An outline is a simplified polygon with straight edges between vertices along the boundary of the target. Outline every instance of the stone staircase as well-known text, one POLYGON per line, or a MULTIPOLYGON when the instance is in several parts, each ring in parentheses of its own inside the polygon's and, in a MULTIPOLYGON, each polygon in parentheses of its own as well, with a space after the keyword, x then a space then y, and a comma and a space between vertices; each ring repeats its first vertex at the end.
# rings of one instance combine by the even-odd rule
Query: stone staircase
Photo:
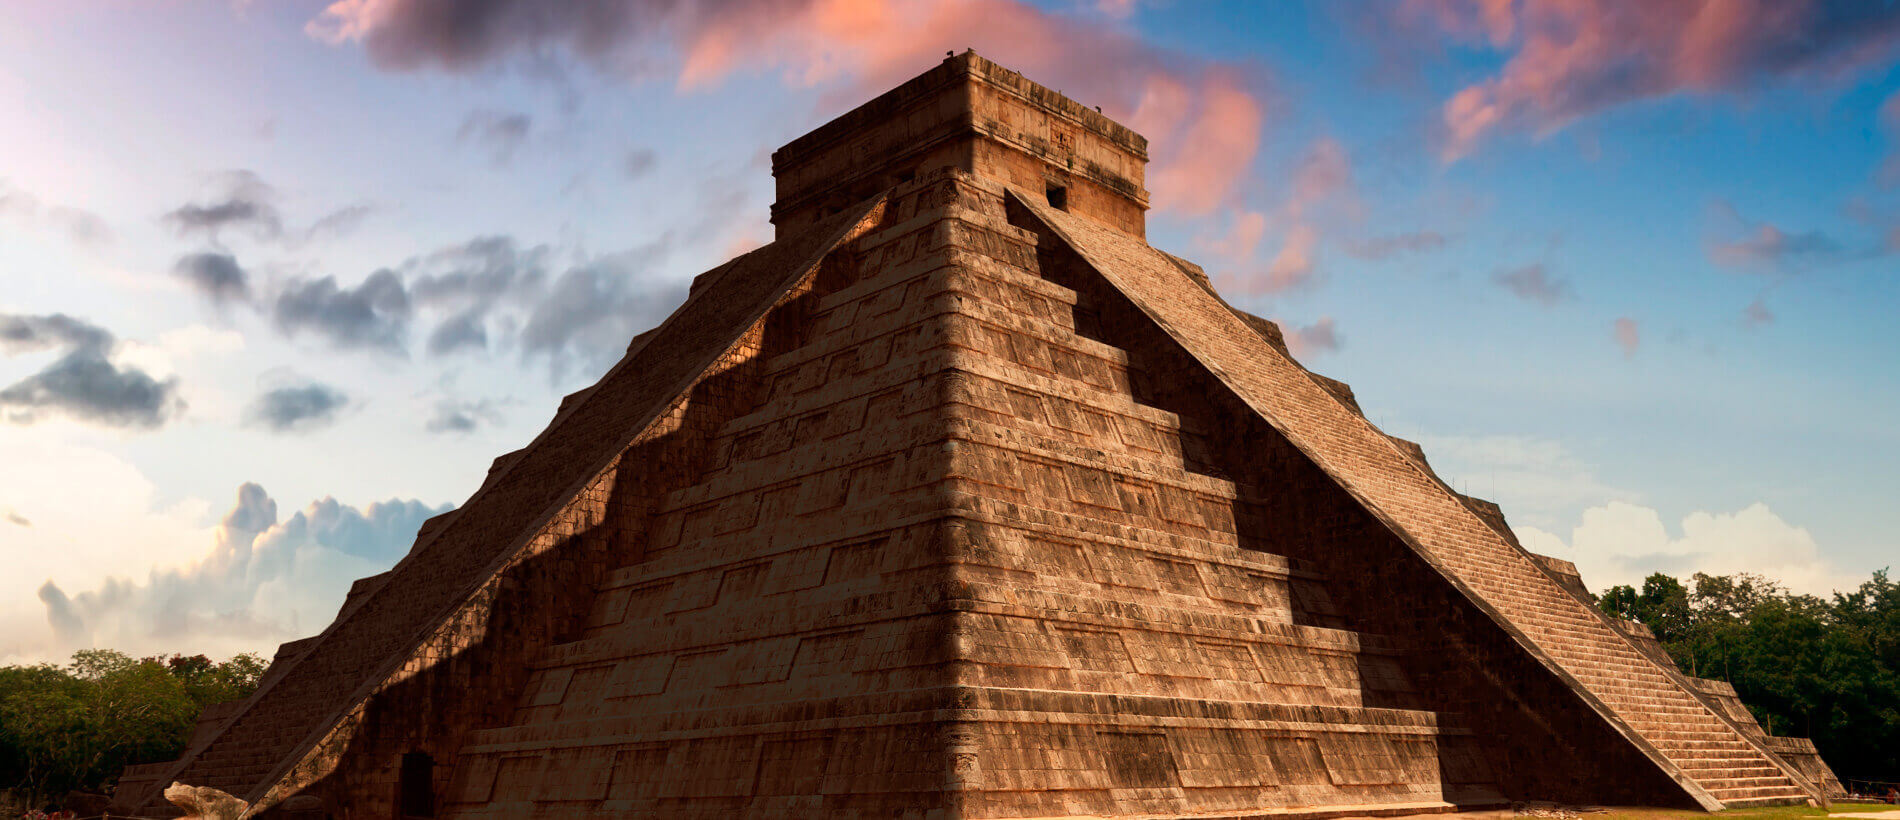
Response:
POLYGON ((1489 560, 1473 555, 1447 561, 1456 574, 1549 654, 1560 666, 1725 806, 1737 807, 1806 802, 1809 792, 1731 726, 1608 627, 1604 621, 1546 579, 1525 561, 1489 560))
POLYGON ((1213 294, 1194 286, 1183 269, 1143 242, 1017 196, 1035 217, 1050 225, 1098 271, 1179 340, 1251 404, 1271 414, 1283 431, 1410 537, 1427 558, 1514 629, 1711 796, 1728 807, 1802 803, 1813 798, 1808 788, 1612 628, 1606 620, 1564 589, 1525 552, 1505 541, 1369 422, 1283 356, 1213 294), (1179 328, 1196 328, 1193 338, 1181 336, 1179 328))
MULTIPOLYGON (((1182 728, 1171 742, 1191 751, 1177 763, 1184 783, 1231 789, 1247 778, 1256 810, 1292 817, 1322 816, 1349 803, 1353 814, 1442 811, 1505 803, 1460 714, 1427 709, 1405 670, 1404 652, 1382 635, 1360 632, 1327 595, 1333 580, 1316 565, 1261 549, 1259 528, 1235 523, 1237 500, 1258 492, 1221 477, 1188 451, 1205 451, 1221 435, 1171 411, 1137 401, 1129 385, 1139 379, 1128 351, 1077 325, 1090 312, 1076 291, 1041 276, 1025 234, 988 214, 963 213, 972 244, 997 264, 972 265, 949 336, 967 354, 958 357, 957 438, 967 461, 966 514, 996 525, 983 531, 990 548, 960 560, 977 587, 969 682, 981 706, 1002 693, 1034 700, 1053 722, 1072 720, 1061 708, 1085 708, 1082 697, 1116 697, 1190 716, 1229 735, 1202 738, 1182 728), (1086 650, 1010 628, 1010 620, 1027 616, 1067 628, 1112 629, 1117 638, 1086 650), (1241 750, 1259 726, 1297 714, 1305 735, 1255 760, 1241 750), (1203 749, 1233 756, 1218 772, 1200 768, 1203 749), (1315 754, 1295 762, 1294 743, 1313 743, 1315 754), (1071 554, 1049 544, 1081 543, 1071 554), (1398 729, 1406 739, 1383 747, 1398 729)), ((1005 769, 998 775, 1031 792, 1066 787, 1058 772, 1005 769)), ((1159 801, 1120 807, 1177 816, 1183 807, 1159 801)), ((1024 737, 1024 750, 1056 740, 1024 737)), ((1007 761, 1019 752, 1004 749, 993 755, 1007 761)))

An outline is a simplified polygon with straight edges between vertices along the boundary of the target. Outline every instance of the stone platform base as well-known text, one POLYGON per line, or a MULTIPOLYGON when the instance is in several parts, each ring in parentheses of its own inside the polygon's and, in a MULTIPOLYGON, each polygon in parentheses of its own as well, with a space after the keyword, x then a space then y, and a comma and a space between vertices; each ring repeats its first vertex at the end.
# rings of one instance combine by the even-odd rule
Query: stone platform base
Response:
MULTIPOLYGON (((1500 802, 1494 807, 1478 807, 1439 802, 1363 805, 1317 806, 1235 812, 1228 811, 1209 813, 1119 815, 1102 820, 1349 820, 1353 818, 1401 818, 1429 816, 1434 820, 1510 820, 1514 815, 1508 803, 1500 802)), ((1073 820, 1065 817, 1044 817, 1040 818, 1020 818, 1016 820, 1073 820)), ((1900 820, 1900 813, 1896 813, 1894 820, 1900 820)))

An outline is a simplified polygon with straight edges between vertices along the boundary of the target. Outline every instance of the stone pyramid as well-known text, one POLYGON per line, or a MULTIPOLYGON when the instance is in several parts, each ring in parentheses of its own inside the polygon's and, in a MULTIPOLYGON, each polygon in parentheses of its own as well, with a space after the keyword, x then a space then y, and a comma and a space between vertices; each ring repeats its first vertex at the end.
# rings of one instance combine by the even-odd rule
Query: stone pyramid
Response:
POLYGON ((1451 492, 1412 444, 1387 437, 1358 412, 1349 389, 1297 365, 1272 324, 1226 305, 1199 269, 1144 242, 1146 140, 1096 112, 967 52, 789 144, 775 154, 777 241, 699 276, 686 302, 594 386, 570 396, 535 441, 501 458, 461 509, 426 523, 411 553, 389 572, 360 581, 322 634, 284 646, 255 696, 208 713, 182 759, 129 772, 118 793, 121 810, 160 811, 164 783, 216 788, 249 802, 249 815, 312 817, 966 818, 1412 815, 1533 799, 1709 808, 1825 799, 1811 783, 1671 669, 1649 657, 1512 539, 1495 507, 1451 492))

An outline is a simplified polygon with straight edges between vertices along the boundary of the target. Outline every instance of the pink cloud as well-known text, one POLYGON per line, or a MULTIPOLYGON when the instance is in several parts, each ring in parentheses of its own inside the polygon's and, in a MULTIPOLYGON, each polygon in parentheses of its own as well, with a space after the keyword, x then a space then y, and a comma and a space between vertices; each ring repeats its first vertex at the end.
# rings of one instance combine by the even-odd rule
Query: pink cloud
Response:
MULTIPOLYGON (((1154 163, 1147 180, 1153 207, 1192 216, 1205 214, 1232 203, 1247 170, 1251 167, 1263 130, 1265 104, 1256 95, 1244 89, 1231 71, 1210 70, 1184 84, 1171 78, 1154 86, 1187 98, 1161 107, 1183 112, 1185 116, 1165 120, 1136 108, 1130 120, 1131 127, 1149 137, 1154 163)), ((1144 103, 1153 98, 1144 94, 1144 103)))
POLYGON ((1746 307, 1743 312, 1743 321, 1746 326, 1755 327, 1771 324, 1775 318, 1775 314, 1769 310, 1762 299, 1758 298, 1746 307))
POLYGON ((1253 259, 1257 248, 1267 232, 1269 220, 1268 214, 1258 211, 1244 210, 1235 214, 1225 235, 1199 239, 1196 244, 1199 249, 1222 259, 1243 264, 1253 259))
POLYGON ((1494 45, 1503 45, 1511 39, 1516 23, 1513 7, 1515 0, 1402 0, 1395 16, 1414 27, 1422 23, 1454 35, 1462 39, 1483 39, 1494 45))
POLYGON ((771 72, 793 87, 829 87, 836 105, 852 104, 927 69, 933 55, 968 47, 1129 125, 1149 137, 1153 163, 1148 181, 1153 207, 1197 216, 1232 203, 1259 147, 1267 108, 1259 71, 1244 66, 1204 61, 1151 46, 1101 16, 1073 17, 1046 12, 1019 0, 920 0, 898 4, 864 0, 744 0, 716 3, 681 3, 670 0, 493 0, 479 4, 437 0, 335 0, 306 29, 328 43, 360 42, 378 65, 395 70, 441 69, 459 72, 550 49, 563 49, 598 67, 619 74, 672 64, 677 86, 685 92, 710 88, 736 73, 771 72))
POLYGON ((742 70, 777 69, 794 85, 843 82, 851 102, 894 85, 922 70, 917 56, 965 46, 1086 104, 1094 105, 1148 137, 1153 161, 1147 180, 1153 208, 1200 216, 1232 202, 1255 157, 1264 129, 1266 103, 1237 66, 1203 63, 1157 49, 1098 21, 1057 16, 1014 0, 932 0, 896 5, 860 0, 810 0, 771 16, 752 9, 717 15, 686 37, 679 84, 687 89, 704 87, 742 70))
POLYGON ((1493 278, 1494 283, 1508 290, 1519 298, 1540 304, 1548 308, 1553 306, 1573 295, 1568 280, 1550 276, 1547 267, 1541 263, 1534 263, 1496 274, 1493 278))
POLYGON ((1619 317, 1613 324, 1613 337, 1615 341, 1622 350, 1626 358, 1632 358, 1640 347, 1639 327, 1636 321, 1627 317, 1619 317))
POLYGON ((1768 222, 1754 222, 1745 218, 1726 201, 1715 201, 1709 209, 1716 229, 1705 245, 1711 261, 1721 266, 1766 271, 1798 270, 1813 263, 1837 260, 1847 253, 1842 243, 1820 231, 1790 231, 1768 222))
POLYGON ((1299 224, 1288 230, 1276 254, 1264 267, 1251 258, 1227 259, 1227 270, 1216 274, 1218 284, 1240 296, 1257 296, 1279 294, 1310 285, 1314 279, 1318 233, 1311 225, 1299 224))
POLYGON ((1347 253, 1362 260, 1375 261, 1384 260, 1403 253, 1422 253, 1442 249, 1449 241, 1444 234, 1431 231, 1421 231, 1346 241, 1344 248, 1347 253))
POLYGON ((1133 15, 1137 5, 1137 0, 1096 0, 1095 8, 1098 13, 1117 19, 1125 19, 1133 15))
POLYGON ((1285 327, 1284 334, 1289 350, 1295 358, 1304 359, 1311 355, 1327 352, 1335 352, 1341 348, 1343 341, 1337 330, 1336 321, 1330 316, 1323 316, 1315 322, 1303 327, 1295 327, 1288 323, 1283 323, 1285 327))
POLYGON ((1292 176, 1289 196, 1282 208, 1288 219, 1304 219, 1309 212, 1326 203, 1338 203, 1347 214, 1356 219, 1364 209, 1358 199, 1351 159, 1342 144, 1329 136, 1316 139, 1302 157, 1292 176))
POLYGON ((670 23, 676 4, 667 0, 573 0, 555 3, 521 0, 475 3, 448 2, 444 0, 335 0, 304 27, 307 34, 325 43, 361 42, 376 65, 393 70, 415 70, 432 67, 455 71, 472 71, 498 59, 554 45, 564 46, 585 59, 606 63, 624 54, 627 45, 670 23))
POLYGON ((1414 0, 1403 5, 1401 19, 1460 40, 1482 42, 1510 54, 1501 72, 1457 91, 1441 108, 1442 157, 1449 162, 1467 155, 1492 135, 1503 130, 1527 130, 1541 136, 1560 129, 1579 118, 1623 104, 1681 93, 1745 93, 1771 82, 1791 78, 1838 80, 1884 64, 1900 47, 1900 10, 1886 3, 1809 0, 1674 0, 1651 2, 1597 0, 1414 0))
POLYGON ((1289 290, 1307 283, 1314 272, 1314 254, 1317 237, 1316 231, 1309 225, 1299 225, 1290 231, 1284 244, 1268 268, 1264 282, 1264 293, 1277 293, 1289 290))
POLYGON ((1891 153, 1883 164, 1880 173, 1881 184, 1890 187, 1900 185, 1900 92, 1895 92, 1888 97, 1879 108, 1878 120, 1882 128, 1887 134, 1891 153))
POLYGON ((1712 260, 1726 266, 1743 266, 1759 264, 1773 266, 1838 253, 1841 249, 1839 243, 1817 231, 1790 233, 1772 224, 1762 223, 1744 236, 1732 240, 1710 242, 1709 253, 1712 260))
POLYGON ((1320 137, 1302 153, 1287 177, 1285 198, 1269 212, 1241 211, 1234 219, 1227 235, 1198 241, 1199 248, 1214 255, 1225 270, 1218 276, 1243 295, 1264 295, 1284 292, 1311 284, 1314 277, 1322 226, 1333 226, 1342 221, 1356 222, 1363 218, 1364 208, 1355 185, 1351 158, 1343 145, 1332 137, 1320 137), (1279 231, 1282 241, 1274 257, 1263 264, 1254 254, 1268 232, 1279 231))
MULTIPOLYGON (((1900 252, 1900 214, 1896 214, 1878 207, 1863 197, 1852 197, 1843 205, 1843 213, 1852 221, 1875 232, 1879 237, 1870 255, 1900 252)), ((1889 162, 1900 162, 1900 157, 1896 157, 1889 162)))

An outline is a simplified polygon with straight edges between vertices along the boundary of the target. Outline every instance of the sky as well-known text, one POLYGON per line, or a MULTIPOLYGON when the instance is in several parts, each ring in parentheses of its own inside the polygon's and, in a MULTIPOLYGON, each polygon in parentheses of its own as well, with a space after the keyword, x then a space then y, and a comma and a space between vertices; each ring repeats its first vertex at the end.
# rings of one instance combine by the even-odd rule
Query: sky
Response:
POLYGON ((1454 488, 1499 502, 1527 548, 1576 562, 1593 590, 1663 572, 1762 573, 1806 594, 1853 588, 1900 555, 1900 324, 1900 6, 1885 0, 1404 0, 1356 3, 1027 0, 572 0, 0 0, 0 664, 54 660, 93 645, 139 654, 264 652, 327 625, 352 580, 393 566, 423 520, 467 499, 496 456, 524 445, 548 422, 561 397, 596 380, 636 335, 678 306, 693 275, 770 239, 771 150, 966 47, 1092 106, 1150 138, 1150 243, 1203 264, 1230 302, 1283 324, 1303 364, 1351 384, 1372 421, 1418 443, 1454 488))

